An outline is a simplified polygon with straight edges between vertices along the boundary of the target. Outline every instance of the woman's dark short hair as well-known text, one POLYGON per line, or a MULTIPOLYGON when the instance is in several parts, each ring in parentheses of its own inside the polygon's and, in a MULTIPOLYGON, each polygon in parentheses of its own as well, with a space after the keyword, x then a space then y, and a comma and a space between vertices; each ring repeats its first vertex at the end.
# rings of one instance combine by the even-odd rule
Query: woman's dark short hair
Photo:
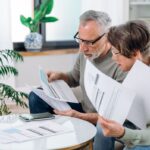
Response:
POLYGON ((135 21, 130 21, 125 24, 124 24, 117 26, 111 27, 108 33, 108 41, 117 49, 118 49, 121 54, 129 58, 133 55, 134 55, 135 51, 140 50, 141 52, 142 53, 148 50, 149 52, 150 42, 150 33, 149 28, 147 23, 141 20, 133 20, 135 21))

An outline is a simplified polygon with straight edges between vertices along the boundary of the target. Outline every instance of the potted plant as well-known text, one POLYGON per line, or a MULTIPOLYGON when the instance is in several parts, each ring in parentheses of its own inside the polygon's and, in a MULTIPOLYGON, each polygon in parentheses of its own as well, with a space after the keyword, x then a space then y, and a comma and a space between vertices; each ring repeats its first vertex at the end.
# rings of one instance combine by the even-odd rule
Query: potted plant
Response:
MULTIPOLYGON (((0 83, 0 115, 7 114, 11 113, 8 107, 6 102, 7 100, 11 100, 15 102, 16 104, 21 106, 22 107, 28 107, 26 103, 23 100, 23 98, 27 98, 29 96, 25 93, 21 92, 19 92, 14 89, 9 85, 3 84, 5 83, 0 83)), ((23 57, 20 54, 13 50, 0 50, 0 75, 1 79, 6 76, 13 75, 18 75, 18 72, 16 68, 10 65, 11 61, 13 60, 17 62, 19 61, 23 61, 23 57), (6 63, 7 61, 7 65, 6 63)))
POLYGON ((24 44, 26 49, 29 50, 40 50, 42 47, 42 42, 43 44, 42 37, 38 32, 40 23, 55 22, 58 20, 56 17, 50 16, 46 16, 50 14, 53 8, 53 6, 54 0, 43 0, 41 4, 34 9, 34 17, 32 18, 30 17, 26 18, 22 15, 21 14, 20 19, 21 23, 30 29, 30 34, 26 36, 24 44))

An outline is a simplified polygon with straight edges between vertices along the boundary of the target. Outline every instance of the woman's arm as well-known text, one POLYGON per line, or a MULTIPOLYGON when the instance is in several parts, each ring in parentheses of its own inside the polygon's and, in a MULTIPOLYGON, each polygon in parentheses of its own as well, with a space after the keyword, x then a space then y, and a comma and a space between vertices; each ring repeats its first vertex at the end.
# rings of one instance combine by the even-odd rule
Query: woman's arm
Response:
POLYGON ((138 145, 150 145, 150 125, 147 129, 141 130, 135 130, 123 127, 122 125, 114 121, 107 119, 104 118, 100 116, 98 118, 98 122, 101 126, 103 131, 103 134, 108 137, 113 137, 117 138, 122 141, 129 147, 135 146, 138 145))

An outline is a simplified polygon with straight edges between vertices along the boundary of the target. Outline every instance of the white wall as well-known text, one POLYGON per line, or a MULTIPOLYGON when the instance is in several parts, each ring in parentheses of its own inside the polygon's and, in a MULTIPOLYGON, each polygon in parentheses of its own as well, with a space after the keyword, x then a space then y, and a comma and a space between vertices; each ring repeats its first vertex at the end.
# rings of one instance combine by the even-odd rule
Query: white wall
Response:
POLYGON ((78 22, 79 22, 79 18, 81 11, 81 0, 72 0, 74 1, 68 0, 55 0, 54 2, 54 6, 51 15, 57 17, 59 20, 57 22, 51 23, 46 23, 46 39, 47 41, 54 40, 73 40, 73 37, 77 30, 78 22))
POLYGON ((81 11, 82 13, 87 10, 91 9, 96 10, 103 11, 108 13, 112 20, 112 24, 115 25, 122 23, 128 20, 128 0, 93 0, 95 1, 91 0, 82 0, 82 9, 81 11))
POLYGON ((0 0, 0 12, 1 16, 0 27, 0 49, 10 49, 12 48, 11 35, 11 30, 10 26, 11 28, 10 24, 11 20, 10 19, 10 0, 0 0))
POLYGON ((33 8, 34 8, 33 4, 33 0, 9 0, 9 2, 11 6, 11 10, 10 14, 11 20, 11 33, 12 41, 15 42, 20 42, 24 41, 26 35, 30 32, 28 28, 26 26, 22 25, 21 21, 20 20, 20 15, 24 15, 26 17, 32 17, 33 15, 33 8))
MULTIPOLYGON (((0 12, 1 16, 0 27, 0 50, 11 49, 12 49, 11 34, 10 21, 11 23, 10 14, 10 0, 0 0, 0 12)), ((15 80, 13 76, 10 77, 0 78, 0 82, 14 86, 15 81, 13 80, 15 80)), ((13 63, 10 64, 13 65, 13 63)))
POLYGON ((16 64, 16 66, 19 70, 19 75, 16 79, 16 87, 20 87, 28 85, 40 85, 39 78, 38 69, 40 65, 45 71, 51 70, 54 71, 64 71, 62 72, 70 71, 75 62, 77 55, 78 54, 65 54, 63 55, 56 55, 38 56, 24 57, 24 63, 22 63, 16 64))

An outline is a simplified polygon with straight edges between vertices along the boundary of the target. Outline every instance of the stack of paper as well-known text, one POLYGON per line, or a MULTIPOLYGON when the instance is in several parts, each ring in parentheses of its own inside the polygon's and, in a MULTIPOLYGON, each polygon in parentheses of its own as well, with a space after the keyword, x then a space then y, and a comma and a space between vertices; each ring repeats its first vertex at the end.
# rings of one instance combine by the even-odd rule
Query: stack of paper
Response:
POLYGON ((150 67, 146 65, 140 61, 136 61, 136 62, 129 73, 128 74, 126 78, 123 83, 123 85, 129 89, 134 90, 136 93, 136 97, 133 103, 128 116, 127 117, 128 119, 140 128, 142 128, 142 129, 146 128, 147 123, 150 123, 150 67))
POLYGON ((99 114, 109 119, 115 120, 116 121, 122 124, 124 123, 125 119, 127 119, 134 123, 137 127, 142 128, 146 128, 146 124, 150 122, 150 108, 149 110, 150 102, 150 90, 149 92, 150 86, 150 67, 146 65, 139 61, 136 61, 136 62, 128 74, 126 78, 123 83, 124 84, 121 84, 104 74, 96 68, 88 61, 87 60, 86 66, 84 78, 85 78, 85 87, 87 94, 93 105, 95 107, 99 114))
POLYGON ((35 89, 32 91, 36 94, 52 107, 55 109, 60 110, 66 110, 71 109, 71 108, 67 102, 76 103, 78 103, 78 101, 74 95, 71 89, 63 80, 59 80, 53 81, 49 83, 46 75, 42 69, 40 68, 39 70, 40 80, 43 90, 39 89, 35 89))
POLYGON ((135 93, 134 92, 129 90, 116 81, 106 75, 100 71, 93 65, 87 59, 85 72, 84 76, 84 80, 86 92, 93 105, 96 109, 99 114, 106 118, 110 119, 115 120, 120 123, 123 124, 127 116, 134 99, 135 95, 135 93))

